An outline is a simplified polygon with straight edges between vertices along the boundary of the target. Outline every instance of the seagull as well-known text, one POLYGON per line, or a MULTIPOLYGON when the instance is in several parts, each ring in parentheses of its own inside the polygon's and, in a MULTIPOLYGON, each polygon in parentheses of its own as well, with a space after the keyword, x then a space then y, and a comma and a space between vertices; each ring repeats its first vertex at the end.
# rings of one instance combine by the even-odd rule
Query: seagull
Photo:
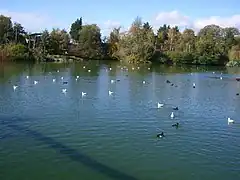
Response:
POLYGON ((59 70, 56 71, 59 72, 59 70))
POLYGON ((110 66, 109 70, 111 71, 112 69, 110 66))
POLYGON ((233 123, 234 123, 234 120, 230 118, 228 118, 228 124, 233 123))
POLYGON ((142 83, 145 84, 147 82, 143 81, 142 83))
POLYGON ((132 67, 132 71, 133 70, 136 68, 132 67))
POLYGON ((55 79, 51 80, 54 82, 57 80, 55 79))
POLYGON ((77 80, 79 77, 80 76, 76 76, 77 80))
POLYGON ((82 67, 85 69, 85 66, 82 67))
POLYGON ((111 83, 114 83, 116 81, 112 80, 111 79, 111 83))
POLYGON ((170 116, 172 119, 175 117, 173 111, 170 116))
POLYGON ((85 96, 86 96, 86 92, 82 92, 82 97, 85 96))
POLYGON ((158 108, 162 108, 164 105, 165 104, 158 103, 157 106, 158 108))
POLYGON ((139 69, 140 69, 140 67, 136 67, 139 69))
POLYGON ((17 87, 19 87, 14 85, 13 88, 15 91, 17 87))
POLYGON ((88 71, 89 72, 91 72, 90 68, 88 71))
POLYGON ((196 86, 195 82, 194 84, 193 82, 193 88, 197 87, 196 86))
POLYGON ((150 70, 150 67, 147 69, 150 70))
POLYGON ((35 86, 37 83, 38 85, 38 81, 34 81, 35 86))
POLYGON ((221 80, 224 78, 220 77, 221 80))
POLYGON ((66 93, 67 91, 67 89, 62 89, 62 93, 66 93))
POLYGON ((29 76, 26 76, 27 79, 29 79, 29 76))
POLYGON ((61 77, 62 80, 65 78, 61 77))
POLYGON ((108 92, 110 96, 111 94, 112 96, 113 92, 109 90, 108 92))

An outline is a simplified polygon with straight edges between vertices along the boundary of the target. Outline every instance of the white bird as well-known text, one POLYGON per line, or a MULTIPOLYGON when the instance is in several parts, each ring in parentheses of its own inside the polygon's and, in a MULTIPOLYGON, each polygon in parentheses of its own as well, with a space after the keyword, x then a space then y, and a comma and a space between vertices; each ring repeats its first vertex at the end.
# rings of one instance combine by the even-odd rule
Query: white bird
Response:
POLYGON ((89 72, 91 72, 90 68, 88 71, 89 72))
POLYGON ((224 78, 220 77, 221 80, 224 78))
POLYGON ((37 83, 38 85, 38 81, 34 81, 35 86, 37 83))
POLYGON ((79 77, 80 76, 76 76, 77 80, 79 77))
POLYGON ((56 71, 59 72, 59 70, 56 71))
POLYGON ((113 94, 113 92, 109 90, 108 94, 109 92, 109 95, 111 95, 113 94))
POLYGON ((194 84, 193 82, 193 88, 197 87, 196 86, 195 82, 194 84))
POLYGON ((84 69, 87 67, 83 66, 84 69))
POLYGON ((140 69, 140 67, 137 68, 140 69))
POLYGON ((109 70, 111 71, 112 69, 110 66, 109 70))
POLYGON ((175 117, 173 111, 170 116, 172 118, 174 118, 175 117))
POLYGON ((234 123, 234 120, 230 118, 228 118, 228 124, 233 123, 234 123))
POLYGON ((26 76, 27 79, 29 79, 29 76, 26 76))
POLYGON ((67 91, 67 89, 62 89, 62 93, 66 93, 67 91))
POLYGON ((147 82, 143 81, 142 83, 145 84, 147 82))
POLYGON ((55 79, 51 80, 54 82, 57 80, 55 79))
POLYGON ((74 79, 77 81, 78 79, 79 78, 74 79))
POLYGON ((165 104, 159 103, 157 105, 158 108, 162 108, 164 105, 165 104))
POLYGON ((85 92, 82 92, 82 97, 87 95, 86 94, 85 92))
POLYGON ((111 79, 111 83, 114 83, 116 81, 112 80, 111 79))
POLYGON ((150 68, 147 69, 150 70, 150 68))
POLYGON ((64 78, 65 77, 61 77, 62 81, 64 78))
POLYGON ((19 87, 14 85, 13 88, 15 91, 17 87, 19 87))
POLYGON ((132 71, 133 70, 136 68, 132 67, 132 71))

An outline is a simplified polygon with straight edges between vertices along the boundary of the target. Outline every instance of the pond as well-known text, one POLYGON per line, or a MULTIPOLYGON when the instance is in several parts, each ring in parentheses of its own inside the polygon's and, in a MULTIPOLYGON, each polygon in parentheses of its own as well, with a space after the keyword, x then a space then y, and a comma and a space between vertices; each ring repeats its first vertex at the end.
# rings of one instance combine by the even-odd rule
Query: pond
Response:
POLYGON ((235 78, 240 76, 240 69, 210 67, 181 67, 153 65, 149 67, 124 65, 116 62, 106 62, 90 61, 82 63, 62 64, 53 63, 32 65, 26 64, 6 64, 0 68, 0 180, 18 180, 29 179, 40 180, 45 179, 58 180, 62 179, 107 180, 176 180, 180 179, 189 180, 208 179, 215 180, 240 180, 240 105, 240 83, 235 78), (235 123, 228 124, 227 117, 235 120, 235 123), (157 139, 157 134, 164 132, 165 136, 157 139), (172 127, 176 122, 180 123, 178 128, 172 127), (173 111, 175 118, 169 117, 173 111), (158 109, 158 103, 164 105, 158 109), (178 106, 178 110, 173 108, 178 106))

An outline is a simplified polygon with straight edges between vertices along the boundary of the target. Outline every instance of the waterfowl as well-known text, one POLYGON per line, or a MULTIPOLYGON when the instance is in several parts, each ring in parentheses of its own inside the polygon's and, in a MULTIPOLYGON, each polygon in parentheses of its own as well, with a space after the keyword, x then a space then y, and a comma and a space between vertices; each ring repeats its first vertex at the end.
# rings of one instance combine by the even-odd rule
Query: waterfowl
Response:
POLYGON ((119 82, 120 80, 121 79, 116 80, 119 82))
POLYGON ((62 81, 64 78, 65 77, 61 77, 62 81))
POLYGON ((177 107, 173 107, 173 110, 178 110, 180 109, 176 106, 177 107))
POLYGON ((220 77, 220 81, 221 80, 224 78, 220 77))
POLYGON ((64 81, 63 84, 68 84, 68 82, 64 81))
POLYGON ((170 116, 172 118, 174 118, 175 117, 173 111, 170 116))
POLYGON ((147 69, 150 70, 150 67, 147 69))
POLYGON ((142 83, 145 84, 147 82, 143 81, 142 83))
POLYGON ((55 79, 51 80, 54 82, 57 80, 55 79))
POLYGON ((156 135, 158 136, 156 137, 160 138, 165 137, 164 133, 162 132, 156 135))
POLYGON ((112 69, 110 66, 109 70, 111 71, 112 69))
POLYGON ((239 94, 240 93, 236 93, 237 97, 239 94))
POLYGON ((29 79, 29 76, 26 76, 27 79, 29 79))
POLYGON ((173 82, 171 85, 172 86, 174 86, 173 82))
POLYGON ((62 93, 66 93, 67 91, 67 89, 62 89, 62 93))
POLYGON ((34 81, 35 86, 38 82, 39 81, 34 81))
POLYGON ((81 93, 83 98, 83 96, 86 96, 86 93, 84 92, 81 93))
POLYGON ((228 118, 228 124, 233 123, 234 123, 234 120, 230 118, 228 118))
POLYGON ((193 88, 197 87, 196 86, 195 82, 194 84, 193 82, 193 88))
POLYGON ((172 83, 168 80, 166 80, 166 83, 172 83))
POLYGON ((17 87, 19 87, 14 85, 13 88, 15 91, 17 87))
POLYGON ((114 83, 116 81, 112 80, 111 79, 111 83, 114 83))
POLYGON ((84 69, 87 67, 83 66, 84 69))
POLYGON ((90 68, 88 71, 89 72, 91 72, 90 68))
POLYGON ((80 76, 76 76, 77 80, 79 77, 80 76))
POLYGON ((164 105, 165 104, 159 103, 157 105, 158 108, 162 108, 164 105))
POLYGON ((109 95, 111 95, 113 94, 113 92, 109 90, 108 94, 109 92, 109 95))
POLYGON ((177 123, 172 125, 172 127, 178 127, 179 125, 178 121, 177 123))

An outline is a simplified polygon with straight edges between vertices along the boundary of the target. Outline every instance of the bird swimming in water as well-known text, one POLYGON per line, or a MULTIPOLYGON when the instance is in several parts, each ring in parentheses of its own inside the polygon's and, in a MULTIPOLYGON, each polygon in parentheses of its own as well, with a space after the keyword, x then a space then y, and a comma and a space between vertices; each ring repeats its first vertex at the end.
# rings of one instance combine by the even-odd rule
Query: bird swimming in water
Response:
POLYGON ((177 123, 172 125, 172 127, 174 127, 178 128, 179 124, 178 121, 177 123))
POLYGON ((177 107, 173 107, 173 110, 178 110, 180 109, 176 106, 177 107))
POLYGON ((166 82, 167 83, 171 83, 168 79, 166 82))
POLYGON ((193 82, 193 88, 197 87, 196 86, 195 82, 194 84, 193 82))
POLYGON ((160 138, 165 137, 164 133, 162 132, 156 135, 158 136, 156 137, 160 138))
POLYGON ((164 105, 165 104, 159 103, 157 105, 158 108, 162 108, 164 105))
POLYGON ((63 81, 63 84, 67 84, 69 83, 65 81, 64 83, 63 81))
POLYGON ((234 120, 230 118, 228 118, 228 124, 233 123, 234 123, 234 120))
POLYGON ((170 116, 172 119, 175 117, 173 111, 170 116))
POLYGON ((14 85, 13 88, 15 91, 17 87, 19 87, 14 85))

